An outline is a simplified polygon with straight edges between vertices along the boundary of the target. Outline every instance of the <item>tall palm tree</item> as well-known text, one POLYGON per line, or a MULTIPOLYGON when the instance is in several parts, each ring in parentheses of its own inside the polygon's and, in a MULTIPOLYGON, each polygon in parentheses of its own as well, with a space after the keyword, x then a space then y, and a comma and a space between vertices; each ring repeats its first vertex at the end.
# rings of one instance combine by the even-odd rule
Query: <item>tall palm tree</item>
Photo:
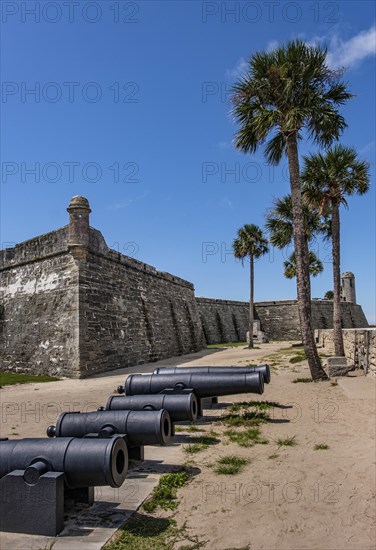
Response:
MULTIPOLYGON (((313 251, 309 251, 309 268, 310 274, 314 277, 318 276, 324 270, 323 264, 321 261, 313 251)), ((285 277, 291 279, 296 277, 296 264, 295 253, 292 253, 286 261, 284 261, 284 273, 285 277)))
POLYGON ((316 379, 326 379, 327 377, 321 365, 314 338, 311 319, 308 250, 307 241, 305 237, 298 150, 298 142, 304 136, 312 139, 314 143, 326 147, 339 138, 346 125, 344 118, 339 113, 338 107, 352 97, 339 75, 330 70, 326 64, 326 49, 308 45, 297 39, 273 51, 255 53, 249 60, 248 73, 235 84, 233 97, 235 118, 240 125, 235 142, 237 148, 244 152, 254 153, 260 145, 265 144, 265 157, 272 164, 278 164, 286 153, 288 161, 293 215, 293 229, 297 271, 297 288, 299 315, 303 341, 312 377, 316 379))
POLYGON ((262 229, 253 224, 246 224, 238 230, 237 235, 233 242, 233 252, 236 259, 241 259, 243 264, 245 258, 249 256, 250 262, 250 293, 249 316, 249 348, 253 348, 253 332, 254 310, 254 259, 256 259, 267 253, 269 249, 267 240, 263 235, 262 229))
POLYGON ((325 154, 317 153, 304 158, 304 165, 302 173, 303 195, 308 204, 319 209, 322 214, 331 216, 332 252, 333 264, 333 322, 335 354, 339 356, 345 356, 344 349, 341 320, 341 289, 340 266, 340 205, 347 207, 346 197, 356 194, 362 195, 368 191, 370 183, 369 170, 369 163, 359 160, 355 149, 339 144, 328 150, 325 154))

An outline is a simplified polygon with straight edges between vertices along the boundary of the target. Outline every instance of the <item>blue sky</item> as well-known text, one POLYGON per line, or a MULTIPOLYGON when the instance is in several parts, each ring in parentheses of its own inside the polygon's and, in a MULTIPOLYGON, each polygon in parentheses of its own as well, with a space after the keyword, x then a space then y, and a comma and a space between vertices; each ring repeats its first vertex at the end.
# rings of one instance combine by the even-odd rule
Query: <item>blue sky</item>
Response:
MULTIPOLYGON (((349 126, 340 141, 356 147, 361 157, 369 161, 374 182, 375 142, 375 16, 373 1, 315 2, 128 2, 118 1, 19 2, 2 1, 1 58, 2 85, 1 182, 1 242, 3 248, 66 224, 68 199, 77 194, 88 196, 92 209, 91 224, 101 230, 109 246, 194 282, 197 295, 244 300, 248 299, 248 271, 231 257, 231 244, 237 229, 245 223, 265 224, 265 212, 274 198, 288 193, 289 187, 285 161, 277 168, 266 167, 261 151, 252 157, 237 152, 231 142, 236 128, 229 113, 228 92, 251 54, 297 37, 329 46, 329 64, 348 67, 345 78, 356 97, 342 109, 349 126)), ((350 198, 348 211, 342 210, 342 270, 356 273, 358 299, 370 321, 375 323, 375 191, 373 184, 368 196, 350 198)), ((273 250, 256 265, 256 300, 288 299, 296 296, 295 282, 284 279, 282 263, 286 253, 273 250)), ((326 266, 323 274, 312 281, 313 296, 320 297, 332 287, 329 245, 317 242, 315 248, 326 266)), ((301 145, 301 154, 315 150, 310 143, 301 145)))

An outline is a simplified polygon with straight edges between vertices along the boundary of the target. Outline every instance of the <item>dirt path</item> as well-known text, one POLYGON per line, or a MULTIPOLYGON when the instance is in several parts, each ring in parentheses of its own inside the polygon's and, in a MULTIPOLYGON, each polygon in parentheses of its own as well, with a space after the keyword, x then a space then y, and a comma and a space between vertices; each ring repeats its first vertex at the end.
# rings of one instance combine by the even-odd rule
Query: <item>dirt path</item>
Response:
MULTIPOLYGON (((251 396, 239 396, 229 399, 220 399, 219 409, 208 413, 200 425, 205 432, 216 431, 217 443, 195 454, 182 453, 183 460, 199 469, 199 473, 179 493, 180 505, 175 516, 178 525, 187 524, 188 532, 203 541, 205 550, 221 550, 238 548, 291 550, 372 550, 375 546, 375 379, 356 376, 340 380, 337 386, 327 382, 294 384, 292 380, 309 375, 305 362, 291 364, 290 359, 294 352, 278 353, 279 348, 288 347, 288 343, 264 344, 261 350, 232 349, 206 352, 180 358, 178 364, 231 365, 261 362, 265 355, 274 354, 268 360, 273 364, 272 381, 263 395, 251 399, 272 401, 280 405, 267 409, 271 421, 260 425, 261 436, 270 443, 244 447, 229 441, 221 417, 229 412, 220 403, 249 400, 251 396), (243 457, 250 462, 237 475, 219 475, 212 469, 217 459, 229 455, 243 457), (287 439, 294 436, 297 444, 293 446, 279 446, 276 439, 287 439), (329 446, 324 450, 313 450, 317 444, 329 446)), ((124 381, 124 373, 116 373, 88 380, 67 380, 53 383, 8 387, 1 390, 1 436, 44 436, 46 426, 54 422, 57 414, 63 410, 91 410, 105 403, 108 394, 124 381)), ((159 363, 130 370, 134 372, 151 372, 159 363)), ((176 358, 162 364, 177 364, 176 358)), ((163 517, 164 513, 156 512, 155 517, 163 517)))

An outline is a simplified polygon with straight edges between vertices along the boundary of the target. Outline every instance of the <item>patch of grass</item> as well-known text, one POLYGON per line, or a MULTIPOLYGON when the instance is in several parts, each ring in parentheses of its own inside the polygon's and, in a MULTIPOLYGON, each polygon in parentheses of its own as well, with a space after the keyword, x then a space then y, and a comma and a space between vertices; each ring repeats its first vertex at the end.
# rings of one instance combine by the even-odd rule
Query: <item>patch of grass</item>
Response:
POLYGON ((209 349, 221 349, 225 348, 242 347, 247 346, 247 343, 245 342, 231 342, 227 343, 211 344, 210 344, 206 347, 209 349))
POLYGON ((270 419, 269 414, 265 412, 251 411, 247 411, 241 414, 234 413, 232 414, 226 414, 219 419, 227 426, 232 427, 236 427, 257 426, 262 423, 267 423, 270 419))
POLYGON ((214 435, 206 435, 208 436, 204 436, 196 438, 195 439, 194 443, 188 445, 184 447, 184 451, 187 453, 191 454, 195 454, 204 450, 208 448, 208 446, 213 445, 218 441, 214 435))
POLYGON ((282 438, 277 439, 276 442, 279 446, 295 446, 298 444, 296 440, 296 436, 292 436, 284 439, 282 438))
POLYGON ((231 442, 236 443, 240 446, 245 447, 251 447, 257 444, 269 444, 268 440, 262 438, 260 430, 257 426, 243 431, 230 430, 226 430, 224 433, 229 439, 231 442))
POLYGON ((193 433, 206 431, 202 428, 200 428, 194 425, 190 425, 188 426, 175 426, 175 431, 176 433, 183 432, 188 432, 193 433))
POLYGON ((0 387, 8 385, 21 384, 29 383, 50 382, 59 380, 59 378, 46 375, 31 375, 27 374, 5 373, 0 373, 0 387))
POLYGON ((313 379, 311 378, 297 378, 293 380, 292 379, 292 383, 308 383, 313 382, 313 379))
POLYGON ((201 428, 195 425, 191 425, 189 426, 188 426, 186 431, 191 432, 189 433, 194 433, 206 431, 205 430, 204 428, 201 428))
POLYGON ((306 358, 306 355, 300 354, 301 355, 296 355, 290 358, 289 362, 292 364, 303 362, 306 358))
POLYGON ((217 474, 224 475, 234 475, 240 472, 249 461, 247 459, 235 456, 234 454, 229 456, 223 457, 217 460, 217 464, 214 469, 217 474))
POLYGON ((161 477, 157 486, 153 490, 152 495, 143 503, 143 509, 147 512, 153 512, 159 507, 165 510, 171 510, 176 509, 178 505, 177 496, 177 489, 186 484, 190 478, 189 474, 184 470, 173 473, 165 474, 161 477))
POLYGON ((338 382, 339 381, 335 380, 330 382, 330 386, 338 386, 338 382))
POLYGON ((279 361, 283 358, 282 357, 279 353, 272 353, 274 354, 270 354, 263 357, 263 360, 279 361))
POLYGON ((242 402, 234 403, 227 409, 231 412, 238 412, 239 410, 254 407, 260 410, 268 410, 275 407, 278 408, 283 408, 283 405, 277 402, 269 401, 259 401, 254 400, 250 401, 246 401, 242 402))
POLYGON ((295 346, 291 346, 284 348, 280 348, 278 351, 278 353, 287 355, 290 354, 298 354, 296 353, 303 354, 304 352, 304 346, 302 345, 293 345, 295 346))
POLYGON ((186 430, 186 428, 182 426, 176 426, 175 424, 175 433, 185 432, 186 430))
POLYGON ((179 549, 194 550, 203 547, 205 543, 199 541, 197 537, 192 537, 188 535, 185 523, 180 529, 177 528, 175 519, 169 518, 157 518, 137 513, 130 518, 116 535, 114 540, 105 546, 105 550, 173 550, 178 543, 182 542, 185 546, 179 546, 179 549))
POLYGON ((267 459, 275 459, 279 457, 280 455, 277 453, 273 453, 267 457, 269 458, 267 459))
POLYGON ((328 450, 330 448, 329 445, 325 444, 317 444, 314 446, 314 450, 328 450))

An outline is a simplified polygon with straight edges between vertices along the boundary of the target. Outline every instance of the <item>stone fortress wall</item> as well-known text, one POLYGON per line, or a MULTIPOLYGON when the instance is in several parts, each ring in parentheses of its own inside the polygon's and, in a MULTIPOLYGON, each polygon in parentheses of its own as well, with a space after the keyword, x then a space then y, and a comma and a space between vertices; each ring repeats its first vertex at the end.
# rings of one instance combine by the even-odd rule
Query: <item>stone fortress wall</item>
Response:
MULTIPOLYGON (((215 299, 201 298, 196 298, 196 300, 202 321, 205 337, 208 344, 227 342, 245 341, 248 328, 248 319, 249 303, 215 299)), ((254 319, 259 320, 268 340, 292 340, 300 338, 300 332, 297 300, 286 300, 284 301, 276 301, 256 302, 254 309, 254 319)), ((312 321, 314 329, 323 329, 332 328, 333 308, 333 302, 326 300, 312 300, 312 321)), ((367 320, 360 305, 348 302, 341 302, 342 324, 344 328, 368 327, 367 320)))
MULTIPOLYGON (((208 344, 245 341, 248 324, 248 303, 195 297, 193 284, 167 273, 157 271, 154 267, 109 249, 101 233, 89 225, 90 206, 85 197, 73 197, 68 209, 70 218, 68 226, 19 244, 0 253, 0 370, 4 370, 73 377, 84 377, 114 369, 126 367, 201 350, 208 344)), ((300 335, 296 300, 276 302, 260 302, 255 304, 255 315, 269 339, 299 339, 300 335)), ((342 303, 344 328, 367 327, 368 323, 359 305, 348 301, 342 303)), ((314 328, 330 328, 332 324, 332 301, 314 301, 312 305, 314 328)))
POLYGON ((79 196, 71 201, 69 226, 20 244, 13 248, 1 251, 0 264, 1 279, 0 288, 0 350, 1 370, 7 370, 74 377, 84 377, 97 373, 197 351, 206 347, 196 306, 193 287, 191 283, 109 249, 101 233, 89 226, 90 209, 87 200, 79 196))

